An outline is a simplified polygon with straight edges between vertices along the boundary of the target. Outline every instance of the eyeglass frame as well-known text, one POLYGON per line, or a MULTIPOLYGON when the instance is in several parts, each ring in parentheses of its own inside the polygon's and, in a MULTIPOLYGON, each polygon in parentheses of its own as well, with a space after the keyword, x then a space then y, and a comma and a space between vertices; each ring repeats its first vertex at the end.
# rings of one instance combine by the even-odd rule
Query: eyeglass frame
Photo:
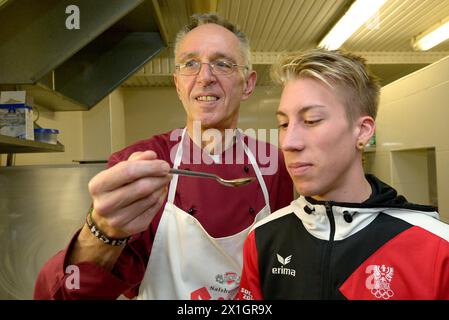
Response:
POLYGON ((178 69, 179 74, 185 76, 195 76, 199 74, 201 70, 201 68, 203 64, 207 64, 208 65, 210 69, 212 74, 217 75, 229 75, 233 73, 236 69, 237 67, 241 67, 247 69, 245 70, 249 70, 249 67, 246 65, 241 65, 227 61, 223 60, 218 60, 210 62, 202 62, 195 60, 190 60, 186 62, 181 64, 176 64, 175 67, 177 71, 178 69), (182 74, 181 71, 181 67, 185 66, 188 62, 192 62, 191 61, 198 63, 199 67, 196 73, 188 74, 182 74), (227 73, 215 73, 215 66, 217 62, 222 62, 229 63, 232 67, 232 68, 231 72, 227 73))

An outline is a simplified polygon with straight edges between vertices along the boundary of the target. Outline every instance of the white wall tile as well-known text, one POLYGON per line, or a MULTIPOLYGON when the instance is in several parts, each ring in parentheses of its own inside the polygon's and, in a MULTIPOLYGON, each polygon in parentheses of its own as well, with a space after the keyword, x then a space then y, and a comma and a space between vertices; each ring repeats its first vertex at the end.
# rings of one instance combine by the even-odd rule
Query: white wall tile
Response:
POLYGON ((377 140, 377 152, 369 158, 374 164, 383 162, 382 166, 370 165, 376 175, 380 176, 385 174, 385 154, 396 150, 415 150, 408 154, 404 151, 391 154, 390 161, 392 184, 404 191, 407 198, 420 199, 419 193, 429 189, 428 172, 422 157, 416 149, 423 148, 436 148, 436 164, 438 200, 440 215, 449 220, 449 169, 449 135, 449 127, 448 123, 449 115, 449 57, 440 61, 392 83, 382 88, 377 124, 376 136, 377 140), (416 185, 417 181, 422 181, 420 185, 416 185))

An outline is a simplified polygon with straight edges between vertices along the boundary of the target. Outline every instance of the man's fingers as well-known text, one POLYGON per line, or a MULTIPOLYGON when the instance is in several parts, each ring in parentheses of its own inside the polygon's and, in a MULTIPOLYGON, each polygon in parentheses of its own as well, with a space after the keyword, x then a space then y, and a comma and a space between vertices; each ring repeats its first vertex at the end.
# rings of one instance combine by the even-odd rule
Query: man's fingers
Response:
POLYGON ((92 179, 89 183, 89 190, 92 195, 95 195, 114 190, 139 179, 146 177, 164 177, 168 175, 170 167, 166 161, 160 160, 136 160, 129 161, 124 161, 106 170, 101 172, 92 179))
POLYGON ((127 184, 119 188, 101 194, 94 198, 94 205, 98 213, 107 215, 112 212, 119 210, 128 206, 137 200, 150 197, 151 198, 157 197, 159 189, 165 189, 165 186, 169 184, 170 180, 170 176, 156 177, 142 178, 127 184))
POLYGON ((161 188, 149 196, 138 200, 132 203, 126 207, 114 212, 114 215, 108 218, 109 223, 111 227, 125 230, 129 233, 133 234, 145 230, 148 226, 152 219, 151 214, 149 217, 148 212, 155 214, 160 208, 166 195, 166 188, 161 188), (134 222, 132 227, 128 226, 130 222, 137 219, 141 215, 145 214, 146 218, 136 220, 142 222, 140 226, 134 222), (140 229, 137 231, 135 230, 140 229))
POLYGON ((153 160, 157 158, 157 154, 153 151, 151 150, 146 151, 142 152, 140 151, 132 153, 128 159, 129 160, 153 160))
POLYGON ((135 234, 142 231, 146 230, 153 219, 154 217, 160 209, 162 205, 165 198, 166 197, 160 197, 157 202, 139 215, 133 220, 129 221, 126 227, 129 233, 131 234, 135 234))

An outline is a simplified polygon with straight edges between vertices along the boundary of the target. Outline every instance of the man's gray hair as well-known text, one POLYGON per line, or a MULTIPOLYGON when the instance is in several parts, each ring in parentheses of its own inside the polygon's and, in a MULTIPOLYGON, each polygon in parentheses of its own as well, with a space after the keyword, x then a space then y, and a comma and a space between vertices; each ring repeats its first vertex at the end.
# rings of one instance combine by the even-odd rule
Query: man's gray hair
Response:
POLYGON ((240 45, 241 54, 245 64, 250 70, 252 69, 251 56, 251 52, 249 42, 246 36, 238 27, 227 20, 222 18, 216 14, 212 13, 205 13, 203 14, 195 14, 191 16, 191 22, 187 25, 182 28, 176 35, 174 52, 176 57, 180 42, 181 42, 188 32, 201 25, 208 24, 210 23, 219 25, 227 29, 236 35, 239 41, 240 45))

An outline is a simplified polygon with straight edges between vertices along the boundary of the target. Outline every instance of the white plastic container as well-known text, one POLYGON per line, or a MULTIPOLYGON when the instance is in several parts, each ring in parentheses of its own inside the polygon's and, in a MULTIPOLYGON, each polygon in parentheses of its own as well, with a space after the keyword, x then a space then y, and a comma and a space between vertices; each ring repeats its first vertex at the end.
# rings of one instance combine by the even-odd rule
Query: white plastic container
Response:
POLYGON ((24 104, 20 103, 18 104, 0 104, 0 134, 22 139, 34 140, 33 125, 33 119, 32 108, 24 104))
POLYGON ((43 128, 37 128, 35 129, 34 130, 34 135, 35 141, 52 144, 57 144, 57 137, 59 133, 59 130, 55 129, 43 128))

